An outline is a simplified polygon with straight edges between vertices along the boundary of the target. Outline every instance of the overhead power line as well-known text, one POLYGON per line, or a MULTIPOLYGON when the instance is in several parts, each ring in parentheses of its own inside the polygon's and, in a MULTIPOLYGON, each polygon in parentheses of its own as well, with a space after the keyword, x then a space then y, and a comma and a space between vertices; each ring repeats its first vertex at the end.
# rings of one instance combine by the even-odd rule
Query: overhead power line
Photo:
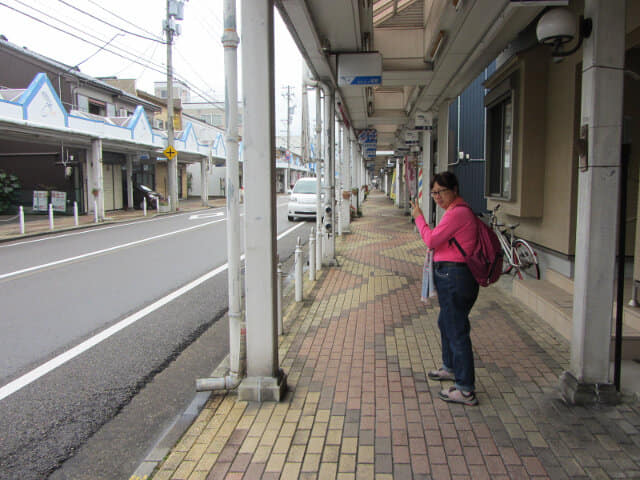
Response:
MULTIPOLYGON (((145 68, 164 75, 166 72, 166 66, 157 64, 139 56, 129 53, 123 54, 106 47, 112 40, 107 41, 80 29, 31 6, 25 4, 19 0, 13 0, 36 11, 68 27, 78 31, 87 36, 97 39, 101 44, 96 43, 72 32, 68 30, 52 24, 31 14, 0 1, 0 5, 16 12, 33 20, 90 45, 97 47, 99 48, 92 56, 102 51, 110 53, 131 62, 139 65, 145 68)), ((208 102, 214 104, 218 101, 209 95, 206 91, 200 88, 180 75, 174 74, 175 78, 185 84, 195 93, 208 102)), ((115 48, 126 51, 120 47, 112 46, 115 48)), ((88 60, 88 58, 80 62, 83 63, 88 60)))
POLYGON ((149 31, 136 24, 125 18, 118 15, 112 11, 106 8, 93 0, 85 0, 99 8, 105 12, 122 21, 126 23, 151 36, 160 40, 164 43, 162 36, 158 36, 158 34, 149 31))
POLYGON ((156 38, 153 38, 136 33, 122 28, 116 25, 110 23, 104 20, 69 3, 64 0, 57 0, 61 3, 79 12, 104 24, 121 31, 126 33, 143 39, 160 43, 167 43, 163 41, 156 38))

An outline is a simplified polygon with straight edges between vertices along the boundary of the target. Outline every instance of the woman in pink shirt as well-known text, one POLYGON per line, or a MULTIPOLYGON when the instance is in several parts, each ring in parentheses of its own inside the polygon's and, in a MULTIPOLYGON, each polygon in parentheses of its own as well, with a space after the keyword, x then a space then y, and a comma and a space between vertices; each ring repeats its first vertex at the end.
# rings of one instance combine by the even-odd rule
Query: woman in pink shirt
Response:
POLYGON ((417 227, 426 246, 434 250, 433 263, 434 279, 440 307, 438 322, 441 335, 442 357, 442 367, 428 373, 429 378, 437 380, 453 380, 455 385, 441 391, 439 396, 444 401, 469 405, 477 405, 478 401, 475 395, 475 381, 474 362, 470 332, 469 313, 477 298, 479 286, 466 264, 463 256, 453 239, 466 251, 472 251, 477 239, 477 229, 474 213, 460 195, 457 178, 450 172, 435 174, 430 185, 431 195, 435 201, 445 212, 440 222, 435 228, 431 229, 425 220, 422 212, 417 203, 411 202, 413 216, 417 227))

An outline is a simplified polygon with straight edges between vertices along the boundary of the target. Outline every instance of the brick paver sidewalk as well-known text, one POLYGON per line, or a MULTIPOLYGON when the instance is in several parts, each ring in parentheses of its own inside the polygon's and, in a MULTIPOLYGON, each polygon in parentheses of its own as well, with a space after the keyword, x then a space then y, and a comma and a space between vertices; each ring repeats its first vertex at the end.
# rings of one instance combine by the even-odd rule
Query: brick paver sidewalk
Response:
POLYGON ((339 239, 337 250, 338 267, 323 270, 315 285, 306 285, 306 301, 289 307, 280 346, 281 365, 288 374, 289 392, 283 402, 258 404, 237 401, 234 393, 214 393, 195 422, 161 465, 154 479, 305 479, 486 479, 550 478, 555 479, 640 478, 640 407, 631 400, 616 407, 570 408, 562 403, 557 390, 558 376, 567 367, 569 345, 535 315, 495 285, 482 290, 472 313, 472 337, 476 358, 478 407, 447 404, 438 399, 440 383, 427 379, 427 371, 440 366, 440 346, 436 305, 426 306, 420 302, 421 273, 425 247, 409 221, 383 195, 373 193, 364 205, 364 216, 351 224, 352 233, 339 239))

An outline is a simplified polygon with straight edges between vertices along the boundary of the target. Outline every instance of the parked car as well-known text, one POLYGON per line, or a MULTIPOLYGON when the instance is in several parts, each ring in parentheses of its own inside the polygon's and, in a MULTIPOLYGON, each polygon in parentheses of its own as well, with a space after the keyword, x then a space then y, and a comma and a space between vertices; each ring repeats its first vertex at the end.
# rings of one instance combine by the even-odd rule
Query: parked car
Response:
POLYGON ((147 200, 147 209, 157 209, 157 202, 165 198, 159 193, 153 190, 147 186, 142 184, 134 187, 134 204, 138 209, 143 209, 143 199, 146 198, 147 200))
POLYGON ((315 177, 306 177, 298 180, 295 184, 289 195, 288 210, 288 218, 291 222, 298 218, 315 218, 317 211, 317 195, 316 191, 317 185, 317 181, 315 177))

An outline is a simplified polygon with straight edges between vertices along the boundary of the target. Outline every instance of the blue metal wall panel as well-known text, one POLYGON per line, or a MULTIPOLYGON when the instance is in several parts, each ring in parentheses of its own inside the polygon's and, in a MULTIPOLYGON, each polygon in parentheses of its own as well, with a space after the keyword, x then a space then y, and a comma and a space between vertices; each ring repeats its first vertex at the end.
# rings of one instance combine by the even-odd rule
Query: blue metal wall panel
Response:
POLYGON ((459 180, 461 194, 476 213, 486 211, 486 201, 484 194, 485 164, 484 160, 485 126, 484 89, 483 82, 495 69, 495 62, 492 62, 465 90, 450 107, 450 128, 454 128, 456 151, 454 156, 457 160, 459 150, 469 155, 470 160, 463 159, 453 169, 459 180), (459 139, 457 137, 459 124, 459 139))

